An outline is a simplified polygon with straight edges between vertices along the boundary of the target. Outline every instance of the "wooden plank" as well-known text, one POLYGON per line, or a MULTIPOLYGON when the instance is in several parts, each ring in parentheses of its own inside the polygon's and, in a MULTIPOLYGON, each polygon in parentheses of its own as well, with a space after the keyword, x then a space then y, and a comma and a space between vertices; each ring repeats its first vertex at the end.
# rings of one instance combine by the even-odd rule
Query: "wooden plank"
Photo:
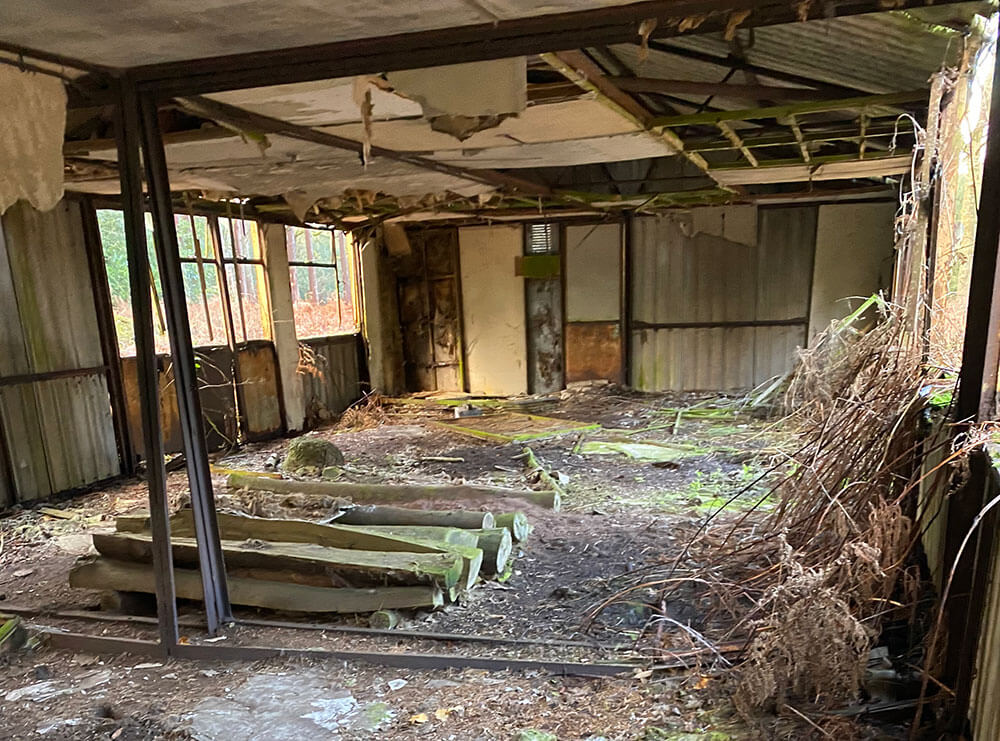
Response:
MULTIPOLYGON (((404 585, 421 584, 440 585, 446 588, 458 586, 465 566, 462 557, 448 553, 396 553, 339 549, 305 543, 278 543, 253 540, 244 542, 222 541, 222 551, 227 568, 265 569, 272 571, 294 571, 329 574, 331 586, 337 582, 351 584, 385 584, 404 585)), ((152 536, 144 534, 106 534, 94 533, 93 542, 98 552, 115 560, 152 562, 152 536)), ((173 538, 171 542, 174 562, 182 566, 193 566, 199 563, 197 541, 193 538, 173 538)))
MULTIPOLYGON (((220 537, 229 540, 255 539, 291 543, 308 543, 333 548, 395 552, 426 553, 444 552, 439 548, 426 544, 412 542, 404 538, 365 529, 320 524, 303 520, 285 519, 271 519, 220 513, 218 517, 220 537)), ((171 534, 175 537, 194 537, 193 513, 188 508, 170 517, 171 534)), ((149 520, 147 515, 118 517, 116 523, 117 531, 125 533, 144 533, 149 531, 149 520)))
MULTIPOLYGON (((385 608, 398 609, 418 607, 437 607, 443 605, 443 596, 440 589, 434 586, 383 587, 366 589, 328 588, 297 584, 231 577, 228 581, 230 599, 234 604, 286 611, 320 613, 346 613, 367 612, 385 608)), ((70 585, 77 588, 102 589, 147 593, 155 593, 152 567, 148 565, 115 561, 103 557, 78 562, 70 572, 70 585)), ((196 570, 174 568, 174 580, 177 596, 184 599, 199 600, 204 599, 200 573, 196 570)))
POLYGON ((227 483, 232 488, 244 488, 288 494, 297 494, 339 497, 358 503, 413 503, 429 501, 466 500, 486 501, 517 500, 529 501, 539 506, 558 509, 559 501, 549 492, 466 485, 448 486, 371 484, 283 480, 260 478, 250 475, 233 475, 228 476, 227 483))

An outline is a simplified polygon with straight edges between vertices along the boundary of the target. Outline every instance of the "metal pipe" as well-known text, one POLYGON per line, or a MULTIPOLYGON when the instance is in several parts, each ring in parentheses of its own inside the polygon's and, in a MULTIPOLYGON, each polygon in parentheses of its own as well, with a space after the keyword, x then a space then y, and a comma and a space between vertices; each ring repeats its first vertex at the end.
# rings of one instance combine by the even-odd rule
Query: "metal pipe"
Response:
POLYGON ((213 495, 194 357, 191 339, 166 160, 155 101, 142 96, 139 101, 147 180, 154 225, 154 238, 166 312, 179 414, 190 487, 208 632, 215 635, 222 622, 231 620, 231 612, 213 495))
POLYGON ((140 160, 138 103, 133 81, 126 76, 119 82, 118 103, 115 109, 115 126, 131 296, 142 434, 145 446, 146 480, 148 486, 160 646, 163 653, 169 654, 178 642, 176 602, 169 524, 169 508, 166 495, 166 478, 160 417, 159 389, 153 329, 153 313, 149 277, 150 273, 143 211, 140 160))

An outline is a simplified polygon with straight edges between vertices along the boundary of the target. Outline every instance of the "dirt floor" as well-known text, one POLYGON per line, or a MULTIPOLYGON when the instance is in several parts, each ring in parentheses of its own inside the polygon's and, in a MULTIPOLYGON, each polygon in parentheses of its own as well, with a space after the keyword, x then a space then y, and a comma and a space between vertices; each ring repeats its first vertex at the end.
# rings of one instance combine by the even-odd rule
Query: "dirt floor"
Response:
MULTIPOLYGON (((534 528, 507 582, 484 582, 458 604, 409 614, 401 630, 493 637, 492 642, 447 640, 343 630, 366 625, 363 616, 322 616, 328 630, 241 624, 227 628, 219 643, 354 651, 424 653, 578 662, 641 661, 667 644, 691 652, 691 639, 671 626, 703 630, 697 605, 613 598, 647 569, 677 560, 694 531, 725 504, 729 512, 746 511, 767 489, 761 475, 782 460, 782 449, 793 442, 782 430, 726 399, 635 394, 608 386, 590 386, 545 399, 482 405, 487 416, 449 422, 489 429, 490 414, 527 413, 600 427, 552 435, 553 423, 536 421, 550 436, 511 442, 473 437, 438 424, 454 419, 455 403, 413 398, 348 415, 340 425, 310 433, 336 443, 347 460, 336 478, 342 481, 486 484, 518 488, 539 487, 521 456, 526 445, 567 490, 560 513, 518 502, 534 528)), ((324 738, 545 739, 647 739, 812 738, 812 726, 793 718, 752 729, 737 721, 711 655, 686 670, 658 670, 647 661, 625 676, 601 679, 556 676, 538 670, 496 673, 479 670, 404 670, 357 662, 284 659, 226 664, 68 653, 43 646, 0 657, 0 739, 279 739, 324 738)), ((113 528, 115 516, 144 510, 145 486, 132 480, 40 508, 20 510, 0 519, 0 611, 20 611, 28 623, 71 631, 135 638, 155 639, 152 621, 99 621, 69 614, 76 610, 101 615, 102 594, 69 588, 66 575, 77 557, 91 552, 90 533, 113 528)), ((338 503, 227 490, 221 476, 215 481, 219 510, 324 520, 338 503)), ((266 471, 285 453, 288 440, 247 446, 214 462, 220 468, 266 471)), ((184 641, 198 644, 209 639, 197 628, 198 604, 181 604, 184 641)), ((236 618, 316 623, 317 617, 236 609, 236 618)), ((172 472, 168 480, 171 502, 180 507, 186 498, 186 475, 172 472)), ((465 508, 496 510, 508 503, 476 501, 465 508)), ((866 731, 869 738, 894 738, 890 728, 866 731)), ((508 417, 494 417, 495 429, 509 430, 508 417)))

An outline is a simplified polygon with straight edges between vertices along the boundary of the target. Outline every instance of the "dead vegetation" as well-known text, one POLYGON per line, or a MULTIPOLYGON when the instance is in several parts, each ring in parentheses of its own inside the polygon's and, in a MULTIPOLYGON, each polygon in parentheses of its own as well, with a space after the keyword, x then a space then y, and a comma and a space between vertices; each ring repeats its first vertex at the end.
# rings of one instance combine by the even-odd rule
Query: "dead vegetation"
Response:
POLYGON ((356 431, 374 428, 386 423, 388 419, 380 394, 370 392, 347 408, 342 414, 337 424, 338 429, 344 431, 356 431))
POLYGON ((918 343, 905 331, 898 309, 874 298, 865 308, 879 307, 879 321, 865 333, 854 329, 859 313, 832 329, 801 357, 784 395, 781 424, 797 431, 800 442, 793 452, 776 457, 768 475, 753 482, 770 484, 753 508, 735 515, 724 508, 707 517, 676 561, 654 573, 646 572, 616 599, 634 600, 641 591, 657 607, 647 627, 657 625, 654 649, 663 657, 696 637, 720 647, 739 641, 745 650, 731 674, 736 706, 746 718, 765 713, 804 715, 790 705, 817 711, 856 702, 872 648, 889 622, 909 622, 910 650, 918 652, 923 632, 914 622, 922 579, 914 548, 919 534, 916 498, 920 474, 919 455, 927 430, 920 430, 924 376, 918 343), (682 602, 702 613, 697 631, 673 618, 682 602))

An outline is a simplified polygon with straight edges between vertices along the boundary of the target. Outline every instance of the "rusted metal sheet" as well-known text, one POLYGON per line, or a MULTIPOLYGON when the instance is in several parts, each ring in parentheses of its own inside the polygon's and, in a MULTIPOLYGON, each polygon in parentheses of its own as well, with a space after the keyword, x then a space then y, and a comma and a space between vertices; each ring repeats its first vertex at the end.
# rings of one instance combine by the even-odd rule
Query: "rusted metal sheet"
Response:
POLYGON ((303 342, 313 351, 316 366, 300 373, 303 385, 306 413, 306 423, 308 427, 314 427, 333 418, 361 397, 358 364, 358 335, 342 335, 325 338, 310 339, 303 342))
POLYGON ((238 351, 239 373, 243 392, 245 432, 248 439, 265 439, 280 433, 283 429, 281 404, 277 378, 278 372, 276 355, 273 344, 269 342, 254 342, 238 351))
POLYGON ((571 323, 565 325, 565 370, 567 382, 605 379, 620 384, 623 380, 623 349, 620 322, 605 322, 571 323))
POLYGON ((16 491, 0 498, 0 502, 28 501, 110 477, 120 471, 93 292, 83 230, 80 203, 64 200, 49 212, 39 212, 22 203, 11 208, 3 215, 0 245, 0 344, 5 349, 0 358, 0 378, 7 379, 0 391, 0 420, 7 449, 4 453, 16 491))
MULTIPOLYGON (((158 356, 158 375, 160 394, 160 408, 161 428, 165 453, 175 453, 181 450, 179 419, 175 395, 171 393, 172 379, 166 367, 166 356, 158 356)), ((144 450, 145 442, 141 426, 139 406, 139 395, 136 357, 122 357, 122 378, 130 435, 136 451, 144 450)))
POLYGON ((638 217, 633 223, 631 383, 641 390, 732 390, 752 387, 791 369, 796 349, 805 343, 815 244, 816 207, 757 208, 753 206, 732 206, 677 212, 661 217, 638 217))

